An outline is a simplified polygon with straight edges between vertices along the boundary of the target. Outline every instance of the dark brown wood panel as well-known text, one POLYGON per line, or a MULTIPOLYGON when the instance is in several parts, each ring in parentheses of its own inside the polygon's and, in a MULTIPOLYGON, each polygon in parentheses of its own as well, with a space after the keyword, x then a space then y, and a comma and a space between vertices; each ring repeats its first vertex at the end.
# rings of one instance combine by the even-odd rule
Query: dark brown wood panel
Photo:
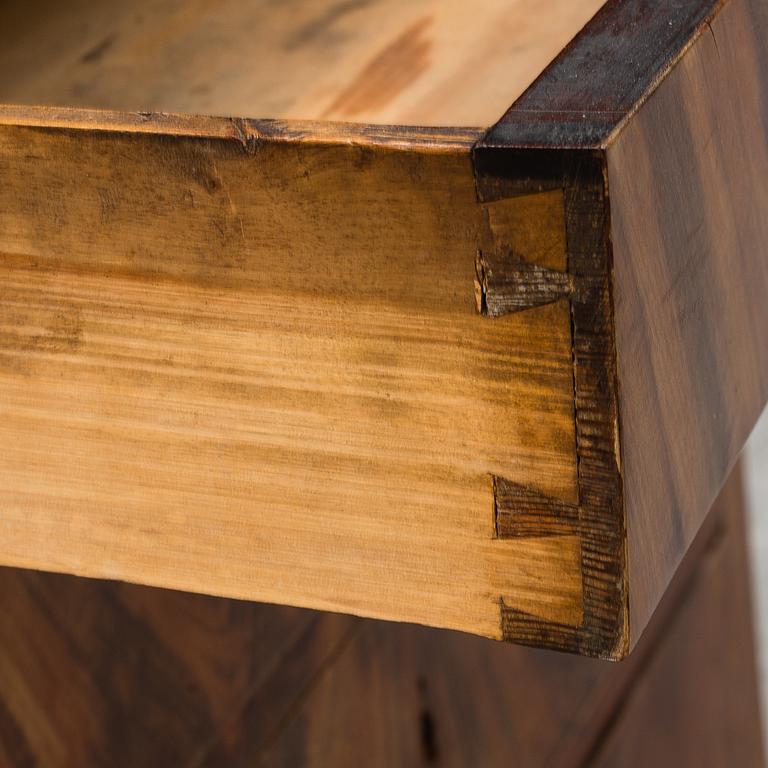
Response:
POLYGON ((192 765, 208 751, 211 742, 225 738, 228 721, 257 701, 264 702, 260 727, 265 734, 273 730, 319 668, 338 651, 357 621, 348 617, 270 606, 261 606, 194 595, 6 568, 0 571, 0 766, 11 768, 30 765, 43 768, 192 765), (268 693, 268 703, 258 697, 268 693))
POLYGON ((673 766, 695 766, 699 768, 756 768, 764 763, 756 682, 755 645, 750 626, 750 587, 743 515, 734 513, 742 504, 740 484, 730 481, 720 496, 719 505, 730 510, 727 528, 720 528, 709 542, 702 557, 697 577, 666 628, 663 643, 664 651, 653 655, 613 716, 613 724, 589 763, 596 768, 637 768, 673 766))
POLYGON ((607 150, 615 275, 615 307, 620 385, 622 449, 629 551, 630 623, 634 636, 645 625, 768 399, 768 140, 768 4, 760 0, 730 0, 720 11, 607 150))
POLYGON ((685 52, 687 47, 723 4, 722 0, 609 0, 577 36, 513 105, 483 139, 484 146, 579 147, 603 146, 617 127, 631 118, 634 111, 658 81, 685 52))

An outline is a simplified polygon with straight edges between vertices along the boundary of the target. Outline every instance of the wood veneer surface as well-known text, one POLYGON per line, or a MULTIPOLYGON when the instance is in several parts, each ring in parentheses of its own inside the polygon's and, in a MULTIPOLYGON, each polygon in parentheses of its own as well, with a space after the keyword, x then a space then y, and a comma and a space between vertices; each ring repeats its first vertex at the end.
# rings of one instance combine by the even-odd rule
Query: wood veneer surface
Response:
POLYGON ((615 273, 615 304, 622 426, 622 449, 627 507, 631 625, 644 626, 768 400, 768 301, 768 102, 765 85, 768 80, 768 4, 760 0, 731 0, 718 10, 671 72, 618 134, 607 150, 615 273))

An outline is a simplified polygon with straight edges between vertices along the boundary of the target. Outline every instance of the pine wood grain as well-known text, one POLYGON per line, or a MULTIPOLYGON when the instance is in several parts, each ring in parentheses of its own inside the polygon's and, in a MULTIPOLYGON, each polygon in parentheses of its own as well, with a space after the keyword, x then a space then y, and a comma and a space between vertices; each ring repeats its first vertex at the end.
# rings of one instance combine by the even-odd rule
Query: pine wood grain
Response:
MULTIPOLYGON (((569 306, 563 301, 491 323, 475 311, 474 274, 477 250, 503 241, 505 211, 550 218, 563 200, 558 194, 485 207, 477 202, 469 152, 433 142, 428 151, 268 138, 263 125, 253 140, 179 135, 179 125, 158 134, 134 133, 111 122, 102 130, 7 126, 0 128, 0 160, 5 178, 0 195, 0 371, 3 563, 446 626, 501 637, 500 603, 562 624, 580 624, 582 607, 579 533, 512 540, 496 539, 492 477, 503 476, 572 502, 577 492, 569 306)), ((564 243, 556 228, 539 242, 555 261, 553 243, 564 243)), ((225 135, 234 126, 225 120, 198 133, 225 135)))
POLYGON ((47 0, 29 5, 18 0, 0 5, 0 102, 138 110, 174 111, 270 118, 348 120, 371 123, 490 126, 600 7, 602 0, 486 0, 471 4, 458 0, 306 0, 288 3, 236 0, 213 4, 204 0, 142 0, 130 3, 79 0, 66 6, 47 0))
MULTIPOLYGON (((768 396, 768 360, 761 344, 765 293, 766 117, 765 6, 750 0, 610 0, 488 131, 455 127, 451 104, 494 106, 497 86, 512 98, 527 84, 506 54, 535 62, 576 17, 536 14, 522 1, 500 16, 492 2, 468 24, 466 3, 434 4, 434 19, 420 18, 417 5, 365 3, 322 6, 326 15, 307 24, 308 4, 275 10, 261 30, 285 50, 287 30, 303 29, 287 61, 271 49, 263 71, 279 101, 298 80, 328 89, 260 120, 25 107, 0 108, 0 313, 4 518, 0 561, 413 621, 615 659, 635 645, 768 396), (454 50, 449 25, 461 30, 460 77, 449 76, 440 50, 454 50), (371 120, 411 121, 412 97, 434 129, 373 125, 371 120), (337 67, 319 61, 312 43, 338 34, 337 67)), ((151 107, 172 92, 186 98, 187 70, 222 41, 232 43, 207 71, 216 94, 267 81, 230 65, 256 18, 235 2, 215 21, 203 5, 144 0, 145 15, 80 1, 78 16, 53 8, 37 22, 20 4, 7 4, 9 89, 53 88, 64 103, 110 103, 103 94, 152 86, 151 107), (155 51, 174 63, 137 78, 155 51), (88 18, 88 31, 70 31, 77 18, 88 18)))

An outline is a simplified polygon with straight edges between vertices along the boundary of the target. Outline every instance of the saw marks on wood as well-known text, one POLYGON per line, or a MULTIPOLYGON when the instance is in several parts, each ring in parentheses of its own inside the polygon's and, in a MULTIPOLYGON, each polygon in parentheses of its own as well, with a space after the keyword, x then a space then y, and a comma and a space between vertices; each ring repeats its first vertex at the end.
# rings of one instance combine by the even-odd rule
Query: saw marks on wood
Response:
POLYGON ((139 0, 135 2, 80 0, 64 4, 43 0, 32 5, 15 0, 0 7, 0 102, 138 110, 154 110, 264 117, 423 125, 491 126, 603 4, 603 0, 490 0, 471 3, 460 0, 300 0, 289 2, 234 0, 139 0))

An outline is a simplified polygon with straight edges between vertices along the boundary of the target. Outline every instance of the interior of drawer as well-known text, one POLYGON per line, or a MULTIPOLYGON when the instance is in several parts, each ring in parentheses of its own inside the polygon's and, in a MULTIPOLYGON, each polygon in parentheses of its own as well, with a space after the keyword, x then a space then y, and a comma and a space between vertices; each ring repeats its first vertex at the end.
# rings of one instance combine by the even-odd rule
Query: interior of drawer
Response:
POLYGON ((73 0, 69 2, 9 0, 0 4, 0 102, 101 108, 378 123, 484 127, 493 124, 599 8, 604 0, 249 0, 134 0, 73 0))

